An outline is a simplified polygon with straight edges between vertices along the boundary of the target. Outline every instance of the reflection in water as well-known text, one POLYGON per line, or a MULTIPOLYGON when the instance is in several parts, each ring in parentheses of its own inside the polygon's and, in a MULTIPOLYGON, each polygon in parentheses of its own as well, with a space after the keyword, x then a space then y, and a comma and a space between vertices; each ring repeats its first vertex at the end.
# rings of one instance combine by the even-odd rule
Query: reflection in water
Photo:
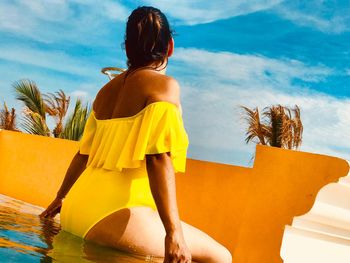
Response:
POLYGON ((40 219, 38 215, 43 211, 43 208, 35 206, 13 198, 0 194, 0 261, 3 262, 83 262, 114 262, 123 263, 152 262, 162 262, 162 260, 148 257, 128 254, 111 248, 101 246, 90 241, 85 240, 60 229, 59 219, 40 219))

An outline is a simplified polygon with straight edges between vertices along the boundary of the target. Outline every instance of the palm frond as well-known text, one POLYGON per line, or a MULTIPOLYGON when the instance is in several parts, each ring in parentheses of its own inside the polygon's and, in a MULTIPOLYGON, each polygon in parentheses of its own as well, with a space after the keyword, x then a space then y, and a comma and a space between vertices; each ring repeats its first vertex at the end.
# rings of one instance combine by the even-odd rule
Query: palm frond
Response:
POLYGON ((27 79, 23 79, 18 81, 13 84, 13 86, 17 95, 16 98, 17 99, 23 102, 28 109, 35 113, 39 114, 44 121, 46 119, 45 112, 45 108, 41 93, 37 86, 35 82, 27 79))
POLYGON ((50 131, 46 123, 46 116, 45 105, 40 91, 35 82, 27 79, 23 79, 18 81, 13 84, 13 88, 15 89, 17 99, 23 102, 25 106, 24 110, 24 114, 22 126, 24 130, 31 134, 34 134, 46 136, 50 136, 50 131))
POLYGON ((28 109, 26 114, 23 118, 23 122, 22 126, 24 130, 28 133, 33 134, 45 136, 50 136, 50 131, 47 126, 45 121, 39 113, 33 112, 28 109))
POLYGON ((70 101, 70 97, 67 97, 63 90, 60 89, 56 94, 53 93, 43 94, 43 98, 45 105, 45 110, 49 115, 54 117, 56 122, 56 126, 53 130, 54 137, 59 137, 63 130, 63 120, 67 112, 69 105, 70 101))
POLYGON ((73 113, 69 116, 64 126, 63 132, 60 134, 60 138, 62 138, 79 141, 83 133, 87 119, 88 116, 91 110, 90 108, 89 110, 89 104, 84 107, 83 107, 80 99, 77 99, 73 113))
POLYGON ((296 104, 295 107, 293 110, 294 116, 292 124, 294 137, 293 146, 293 147, 298 148, 301 144, 302 143, 303 125, 301 120, 301 116, 300 109, 296 104))
POLYGON ((266 143, 264 138, 266 130, 266 126, 262 124, 260 120, 260 116, 258 108, 250 109, 249 108, 244 106, 240 106, 245 112, 245 117, 244 117, 248 123, 248 128, 246 134, 246 140, 245 138, 246 143, 248 143, 254 139, 257 138, 261 144, 265 145, 266 143))

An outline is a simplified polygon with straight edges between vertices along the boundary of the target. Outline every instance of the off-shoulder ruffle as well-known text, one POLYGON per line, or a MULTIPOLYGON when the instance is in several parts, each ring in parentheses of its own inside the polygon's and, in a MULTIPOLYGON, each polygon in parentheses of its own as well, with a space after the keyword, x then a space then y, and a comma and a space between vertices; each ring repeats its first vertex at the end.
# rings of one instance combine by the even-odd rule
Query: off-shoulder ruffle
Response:
POLYGON ((122 171, 123 168, 137 168, 141 166, 141 162, 145 159, 145 155, 159 153, 170 152, 172 162, 175 172, 185 172, 187 150, 189 142, 180 111, 176 105, 169 102, 159 101, 148 105, 136 115, 130 117, 101 120, 97 120, 92 110, 89 116, 82 137, 79 143, 80 153, 89 155, 87 166, 100 167, 105 169, 122 171))

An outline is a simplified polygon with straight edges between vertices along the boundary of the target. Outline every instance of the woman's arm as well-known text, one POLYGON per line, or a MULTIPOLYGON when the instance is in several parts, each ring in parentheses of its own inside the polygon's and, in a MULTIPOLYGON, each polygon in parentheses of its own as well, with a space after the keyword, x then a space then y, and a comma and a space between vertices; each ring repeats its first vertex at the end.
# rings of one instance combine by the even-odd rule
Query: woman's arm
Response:
POLYGON ((151 190, 156 203, 159 214, 165 228, 166 233, 165 244, 165 262, 173 262, 173 260, 182 260, 178 262, 190 262, 191 258, 190 252, 185 243, 181 223, 178 212, 176 197, 175 176, 169 153, 146 155, 146 164, 151 190))
POLYGON ((89 155, 84 155, 77 152, 75 156, 74 156, 66 173, 65 177, 59 190, 58 190, 56 198, 60 198, 63 199, 69 191, 70 189, 82 173, 85 170, 89 155))
POLYGON ((53 218, 60 210, 60 206, 61 208, 63 198, 64 198, 83 171, 85 170, 88 158, 88 155, 84 155, 77 152, 73 158, 67 171, 64 179, 59 190, 58 191, 56 195, 56 197, 48 207, 48 208, 39 215, 40 217, 49 218, 47 217, 53 218))

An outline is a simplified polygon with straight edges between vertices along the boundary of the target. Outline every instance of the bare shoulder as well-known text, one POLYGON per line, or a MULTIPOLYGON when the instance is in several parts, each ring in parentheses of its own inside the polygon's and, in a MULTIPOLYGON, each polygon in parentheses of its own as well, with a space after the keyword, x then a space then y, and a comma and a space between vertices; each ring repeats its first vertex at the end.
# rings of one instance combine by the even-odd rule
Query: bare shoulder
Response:
POLYGON ((180 86, 177 80, 174 78, 170 76, 162 75, 164 76, 158 77, 158 78, 156 87, 152 89, 152 91, 149 97, 149 103, 159 101, 167 101, 172 103, 178 106, 179 107, 181 103, 180 102, 180 86))
POLYGON ((104 99, 107 95, 108 97, 108 91, 112 88, 115 83, 120 81, 120 79, 119 74, 118 76, 111 80, 107 83, 97 92, 93 101, 93 109, 95 109, 97 104, 100 104, 100 101, 104 99))

